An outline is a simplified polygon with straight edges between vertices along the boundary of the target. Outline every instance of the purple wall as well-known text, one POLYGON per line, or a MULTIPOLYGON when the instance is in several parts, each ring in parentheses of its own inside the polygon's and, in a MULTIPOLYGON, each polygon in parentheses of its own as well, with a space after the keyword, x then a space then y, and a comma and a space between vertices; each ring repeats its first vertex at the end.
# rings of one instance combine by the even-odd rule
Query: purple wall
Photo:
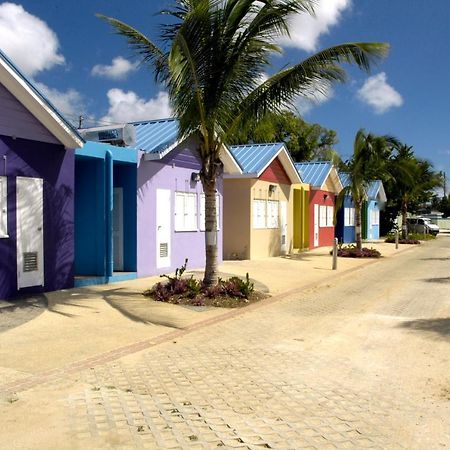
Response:
POLYGON ((59 142, 29 111, 0 83, 0 135, 30 139, 35 141, 59 144, 59 142))
MULTIPOLYGON (((174 212, 175 192, 196 192, 198 196, 197 200, 198 208, 200 207, 200 195, 203 191, 201 183, 190 183, 191 174, 200 170, 201 165, 193 140, 187 140, 181 144, 160 161, 145 161, 143 154, 138 165, 137 229, 137 259, 138 277, 172 272, 184 263, 185 258, 189 258, 188 269, 203 268, 205 261, 205 235, 203 231, 178 232, 174 231, 174 212), (156 192, 158 188, 171 190, 171 216, 172 225, 171 244, 171 266, 167 268, 156 269, 156 192)), ((223 190, 222 179, 219 179, 218 188, 220 207, 220 212, 218 240, 218 253, 220 262, 222 258, 222 196, 223 190)), ((200 214, 198 209, 198 219, 200 214)))
POLYGON ((45 287, 23 289, 19 292, 29 292, 57 290, 73 286, 74 240, 73 212, 74 208, 73 198, 74 182, 74 150, 65 150, 63 146, 24 139, 0 136, 0 176, 5 176, 3 156, 6 156, 6 172, 8 187, 8 230, 9 238, 0 238, 0 298, 8 298, 17 294, 16 235, 16 176, 43 178, 44 182, 44 265, 45 287))

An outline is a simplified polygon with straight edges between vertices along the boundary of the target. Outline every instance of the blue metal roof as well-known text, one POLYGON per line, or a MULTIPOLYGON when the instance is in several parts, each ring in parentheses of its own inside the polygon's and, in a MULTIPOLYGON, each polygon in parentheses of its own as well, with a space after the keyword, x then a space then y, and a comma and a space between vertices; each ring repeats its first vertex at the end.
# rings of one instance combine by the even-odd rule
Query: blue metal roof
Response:
POLYGON ((367 195, 369 199, 374 200, 376 199, 379 191, 382 186, 382 184, 381 180, 375 180, 369 184, 367 191, 367 195))
POLYGON ((58 117, 81 142, 84 142, 84 140, 75 127, 69 122, 65 118, 57 109, 31 82, 17 67, 9 58, 7 55, 0 50, 0 57, 26 84, 42 101, 45 105, 55 113, 58 117))
POLYGON ((339 177, 343 186, 344 187, 348 187, 350 184, 350 174, 345 172, 339 172, 339 177))
POLYGON ((136 148, 147 153, 151 153, 155 154, 162 153, 176 143, 178 139, 179 127, 178 120, 171 118, 165 119, 137 122, 133 122, 136 132, 136 148))
POLYGON ((230 151, 242 169, 244 174, 254 174, 259 175, 279 152, 284 145, 283 143, 270 143, 268 144, 248 144, 231 146, 230 151))
POLYGON ((310 162, 295 163, 295 166, 301 177, 304 182, 309 184, 314 187, 321 187, 326 180, 329 173, 333 166, 332 162, 324 161, 316 161, 310 162))

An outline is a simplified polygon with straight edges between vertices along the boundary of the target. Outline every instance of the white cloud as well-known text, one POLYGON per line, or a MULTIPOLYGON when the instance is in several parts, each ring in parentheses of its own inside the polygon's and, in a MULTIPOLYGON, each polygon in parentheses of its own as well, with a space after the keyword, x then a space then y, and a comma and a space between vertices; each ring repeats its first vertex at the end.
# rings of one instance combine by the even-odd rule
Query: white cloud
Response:
POLYGON ((138 63, 132 63, 126 59, 121 56, 113 58, 111 65, 95 65, 92 69, 91 74, 94 76, 98 76, 108 78, 115 80, 123 79, 131 72, 137 70, 138 63))
POLYGON ((311 109, 324 103, 330 100, 334 95, 334 91, 331 84, 326 84, 317 89, 311 89, 311 91, 300 97, 298 99, 295 105, 298 112, 302 115, 307 114, 311 109))
POLYGON ((290 37, 282 37, 280 42, 283 46, 299 48, 311 52, 317 50, 320 36, 329 32, 329 29, 337 24, 341 18, 343 12, 351 6, 351 0, 319 0, 315 7, 315 17, 305 13, 296 15, 291 19, 290 26, 290 37))
POLYGON ((169 98, 167 92, 159 92, 156 97, 148 100, 139 97, 135 92, 131 91, 126 92, 120 89, 115 88, 108 90, 107 95, 109 102, 109 108, 108 112, 100 121, 119 123, 142 120, 146 120, 169 117, 173 114, 169 102, 169 98))
POLYGON ((71 88, 66 91, 62 91, 49 87, 43 83, 39 82, 34 82, 34 84, 39 91, 56 107, 59 112, 69 120, 73 121, 75 117, 80 116, 84 110, 85 112, 85 104, 83 96, 76 90, 71 88))
POLYGON ((20 5, 8 2, 0 4, 0 47, 26 75, 32 76, 44 70, 50 69, 56 65, 64 64, 65 58, 59 52, 59 42, 55 33, 50 29, 46 23, 37 17, 30 14, 20 5))
POLYGON ((369 77, 358 91, 357 95, 360 100, 374 108, 375 113, 382 114, 394 107, 399 107, 403 105, 403 98, 392 86, 388 84, 386 73, 382 72, 379 74, 369 77))

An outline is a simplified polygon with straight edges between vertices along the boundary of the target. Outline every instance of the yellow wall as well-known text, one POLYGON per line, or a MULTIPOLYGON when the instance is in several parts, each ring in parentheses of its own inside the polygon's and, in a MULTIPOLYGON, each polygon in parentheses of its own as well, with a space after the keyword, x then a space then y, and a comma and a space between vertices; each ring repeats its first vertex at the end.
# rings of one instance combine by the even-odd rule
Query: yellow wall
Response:
POLYGON ((232 259, 254 259, 272 256, 279 256, 281 252, 281 216, 279 216, 279 227, 272 229, 261 229, 253 228, 253 199, 284 201, 287 202, 287 219, 286 254, 295 249, 307 249, 309 245, 309 185, 305 184, 286 185, 254 179, 224 179, 223 234, 223 258, 227 260, 232 259), (277 185, 276 191, 269 193, 269 185, 277 185))
POLYGON ((292 186, 293 194, 292 206, 293 210, 293 249, 304 250, 309 248, 309 184, 297 184, 292 186))
POLYGON ((250 193, 252 179, 224 179, 223 209, 223 259, 250 259, 250 238, 251 216, 251 198, 250 193))
MULTIPOLYGON (((288 202, 287 207, 287 232, 286 241, 287 253, 291 252, 292 246, 292 208, 289 203, 291 196, 291 185, 277 184, 265 181, 253 179, 251 189, 251 200, 256 199, 284 201, 288 202), (277 185, 276 191, 271 194, 269 192, 269 185, 277 185)), ((281 243, 281 218, 279 215, 279 228, 271 229, 257 229, 253 228, 253 209, 250 207, 251 233, 250 258, 254 259, 272 256, 278 256, 282 253, 280 251, 281 243)))

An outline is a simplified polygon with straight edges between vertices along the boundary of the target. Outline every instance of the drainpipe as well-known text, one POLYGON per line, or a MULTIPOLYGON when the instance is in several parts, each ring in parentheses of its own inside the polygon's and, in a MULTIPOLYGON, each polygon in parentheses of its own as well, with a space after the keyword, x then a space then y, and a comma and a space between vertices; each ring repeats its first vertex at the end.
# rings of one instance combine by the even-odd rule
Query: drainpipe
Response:
POLYGON ((113 274, 113 161, 112 152, 108 149, 105 156, 105 228, 106 250, 106 276, 110 278, 113 274))

